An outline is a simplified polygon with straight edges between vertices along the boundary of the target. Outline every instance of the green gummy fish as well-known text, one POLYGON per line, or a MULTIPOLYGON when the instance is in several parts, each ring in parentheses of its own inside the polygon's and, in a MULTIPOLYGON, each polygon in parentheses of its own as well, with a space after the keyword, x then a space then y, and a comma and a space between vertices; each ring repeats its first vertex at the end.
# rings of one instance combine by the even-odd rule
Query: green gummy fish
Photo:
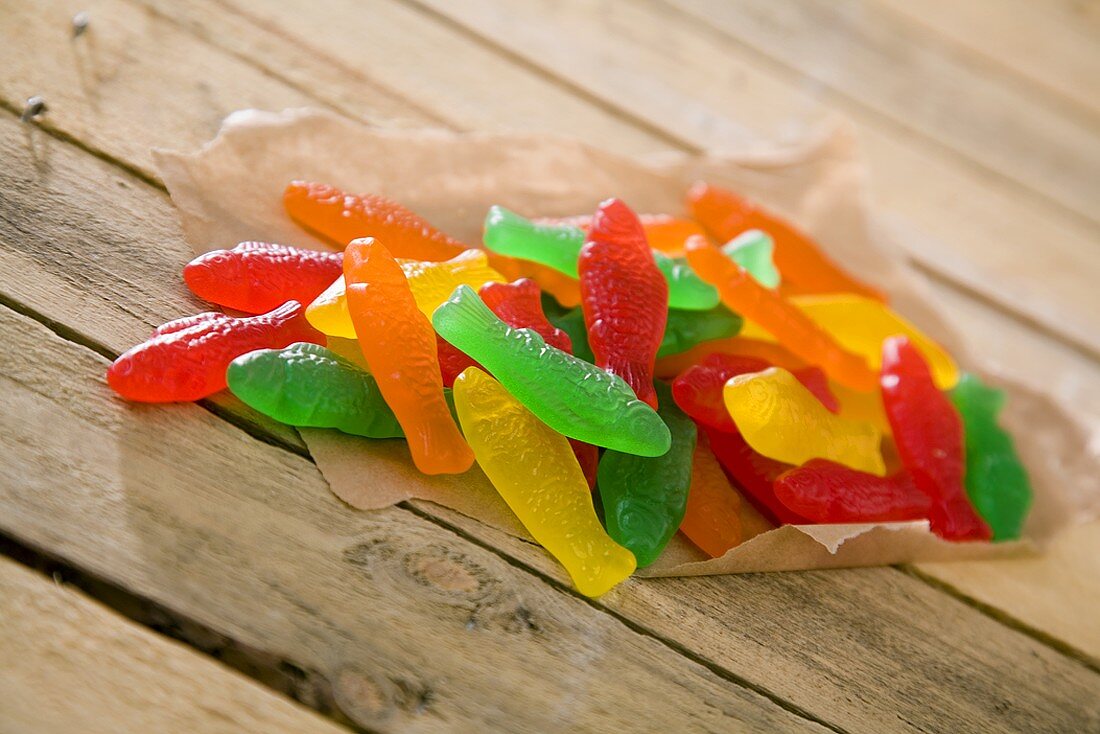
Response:
POLYGON ((671 448, 660 457, 642 457, 609 450, 604 453, 598 466, 597 485, 604 511, 606 528, 611 538, 634 553, 639 568, 652 564, 678 529, 684 517, 692 473, 692 465, 697 435, 695 423, 676 406, 669 387, 660 381, 655 383, 659 404, 658 412, 671 432, 671 448))
POLYGON ((469 286, 460 286, 433 314, 432 322, 438 334, 486 368, 514 397, 551 428, 571 438, 628 453, 649 456, 659 456, 669 449, 671 439, 668 428, 654 410, 638 399, 624 380, 581 359, 546 344, 543 338, 533 330, 513 328, 498 318, 469 286))
POLYGON ((299 427, 335 428, 346 433, 373 438, 403 437, 402 429, 382 396, 374 379, 368 372, 326 348, 316 344, 296 343, 280 350, 267 349, 250 352, 233 360, 227 370, 226 377, 230 391, 252 408, 280 422, 299 427))
POLYGON ((961 416, 964 427, 966 465, 965 484, 969 498, 978 513, 991 528, 994 542, 1020 538, 1023 524, 1032 501, 1032 492, 1028 475, 1017 454, 1011 436, 997 424, 997 417, 1005 402, 1005 392, 985 385, 975 374, 963 374, 949 396, 961 416))

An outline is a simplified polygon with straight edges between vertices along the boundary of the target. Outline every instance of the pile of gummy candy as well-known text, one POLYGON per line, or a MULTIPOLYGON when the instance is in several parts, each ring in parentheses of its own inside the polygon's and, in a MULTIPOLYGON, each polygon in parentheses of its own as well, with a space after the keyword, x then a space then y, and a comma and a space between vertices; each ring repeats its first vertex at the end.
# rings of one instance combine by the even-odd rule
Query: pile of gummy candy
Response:
POLYGON ((486 215, 482 247, 457 242, 396 202, 374 195, 352 195, 318 183, 291 182, 284 194, 285 211, 296 223, 337 248, 329 253, 251 241, 205 254, 185 266, 183 279, 196 295, 246 317, 209 312, 167 323, 110 365, 109 386, 130 400, 157 402, 198 400, 226 388, 260 413, 293 426, 329 428, 372 439, 405 438, 413 463, 424 474, 464 473, 476 462, 531 535, 562 563, 582 593, 597 596, 655 560, 678 530, 710 558, 740 544, 748 506, 774 524, 861 523, 927 519, 934 533, 953 542, 1018 538, 1032 496, 1010 437, 996 423, 1005 395, 959 370, 949 353, 887 307, 884 295, 845 272, 794 224, 733 192, 699 183, 686 196, 690 218, 634 213, 622 200, 608 199, 590 216, 534 221, 496 205, 486 215))

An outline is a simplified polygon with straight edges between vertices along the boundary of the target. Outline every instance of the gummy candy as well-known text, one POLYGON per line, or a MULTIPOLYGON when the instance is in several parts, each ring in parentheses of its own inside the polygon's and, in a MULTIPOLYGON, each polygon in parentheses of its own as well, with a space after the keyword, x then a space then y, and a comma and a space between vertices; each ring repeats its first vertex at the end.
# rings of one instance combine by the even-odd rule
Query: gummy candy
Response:
MULTIPOLYGON (((418 307, 424 315, 430 319, 433 312, 461 283, 477 288, 487 282, 504 282, 503 276, 488 265, 486 253, 476 250, 467 250, 446 261, 397 260, 407 280, 418 307)), ((348 310, 346 299, 346 284, 341 276, 310 303, 306 312, 307 318, 313 326, 327 335, 353 339, 355 334, 348 310)))
POLYGON ((711 557, 720 557, 728 550, 740 544, 742 537, 740 496, 730 483, 710 448, 705 433, 700 435, 694 452, 690 485, 685 512, 680 528, 690 541, 711 557))
POLYGON ((964 373, 949 397, 960 414, 965 430, 965 451, 966 461, 965 484, 969 498, 978 513, 990 527, 994 542, 1018 538, 1031 503, 1032 493, 1028 476, 1015 450, 1012 438, 996 422, 1005 400, 1004 392, 986 385, 975 375, 964 373))
MULTIPOLYGON (((737 431, 736 427, 725 405, 724 388, 729 379, 738 375, 763 371, 771 366, 767 361, 758 358, 718 353, 710 355, 700 363, 684 371, 672 382, 672 392, 678 406, 694 419, 722 431, 737 431)), ((836 402, 821 371, 815 367, 806 367, 791 373, 831 412, 837 412, 836 402)))
POLYGON ((799 357, 822 368, 831 379, 858 390, 871 391, 877 385, 875 375, 860 356, 847 351, 803 313, 772 291, 761 286, 741 267, 723 255, 719 249, 697 237, 687 244, 687 257, 692 266, 701 277, 717 286, 726 306, 767 330, 786 348, 799 357))
POLYGON ((668 285, 657 268, 636 215, 621 200, 609 199, 600 205, 593 219, 589 234, 578 261, 583 309, 589 344, 596 358, 596 365, 624 379, 641 400, 656 408, 657 400, 653 387, 654 362, 665 331, 668 306, 668 285))
MULTIPOLYGON (((642 213, 638 216, 651 248, 673 256, 682 254, 685 241, 692 236, 706 236, 706 230, 698 223, 689 219, 678 218, 667 214, 648 214, 642 213)), ((571 217, 555 218, 543 218, 535 220, 537 224, 564 226, 578 228, 587 234, 592 220, 592 215, 580 215, 571 217)))
POLYGON ((264 313, 292 299, 307 305, 342 273, 342 254, 321 252, 259 242, 243 242, 230 250, 214 250, 197 257, 184 267, 183 277, 190 290, 198 297, 225 307, 252 314, 264 313))
POLYGON ((931 499, 929 517, 932 531, 949 540, 989 540, 992 532, 970 505, 963 482, 965 467, 963 426, 958 413, 944 394, 935 386, 929 369, 919 352, 906 337, 891 337, 884 342, 881 379, 884 408, 891 425, 899 456, 918 489, 931 499))
POLYGON ((115 360, 107 371, 107 383, 120 395, 130 400, 146 402, 195 401, 226 388, 225 373, 229 363, 238 356, 257 349, 281 348, 298 341, 323 342, 325 338, 306 323, 303 307, 296 301, 289 301, 265 314, 244 318, 237 318, 212 312, 170 322, 156 330, 149 340, 130 349, 115 360))
POLYGON ((599 447, 570 438, 569 443, 586 479, 590 490, 594 490, 596 485, 598 466, 600 455, 599 447))
POLYGON ((785 219, 768 211, 759 205, 731 191, 703 183, 698 183, 692 187, 687 196, 688 206, 692 216, 720 241, 727 241, 750 229, 761 229, 773 238, 775 245, 775 263, 784 281, 790 281, 811 292, 827 293, 852 292, 885 301, 878 291, 854 278, 824 255, 810 237, 785 219))
MULTIPOLYGON (((495 314, 508 325, 517 328, 532 328, 542 336, 548 344, 572 354, 572 342, 568 334, 550 323, 542 310, 541 295, 539 288, 532 280, 522 278, 512 283, 487 282, 480 288, 479 295, 495 314)), ((438 336, 439 357, 444 386, 450 387, 457 376, 468 367, 476 365, 475 361, 438 336)))
POLYGON ((728 354, 753 357, 763 360, 773 366, 779 366, 793 372, 807 366, 806 362, 800 359, 775 342, 750 339, 739 336, 703 342, 682 353, 659 358, 656 365, 657 376, 662 379, 674 378, 687 369, 699 363, 711 354, 728 354))
POLYGON ((561 308, 556 301, 544 296, 542 300, 543 309, 552 324, 566 333, 569 337, 573 346, 573 354, 587 362, 594 362, 595 358, 588 344, 587 333, 584 322, 583 310, 578 307, 567 309, 561 308))
POLYGON ((534 330, 513 328, 497 318, 469 286, 459 286, 451 298, 437 309, 432 320, 438 334, 482 365, 514 396, 550 427, 568 437, 625 452, 657 457, 667 451, 671 442, 669 430, 653 409, 637 399, 630 388, 621 378, 551 346, 534 330))
POLYGON ((744 439, 757 453, 782 462, 798 465, 813 458, 825 458, 847 466, 881 476, 885 475, 885 465, 880 451, 881 433, 870 424, 848 421, 832 414, 788 371, 780 368, 770 368, 761 372, 738 375, 728 381, 724 389, 724 399, 730 415, 744 439))
POLYGON ((483 242, 486 248, 498 254, 535 261, 575 278, 579 277, 577 259, 585 240, 585 232, 579 228, 554 224, 538 224, 500 206, 493 205, 489 209, 484 224, 483 242))
MULTIPOLYGON (((539 224, 499 206, 492 206, 486 218, 483 239, 486 248, 498 254, 530 260, 573 278, 579 278, 579 256, 589 234, 588 229, 561 223, 539 224)), ((719 302, 717 291, 698 277, 686 264, 657 250, 650 250, 654 260, 669 286, 669 307, 693 310, 713 309, 719 302)))
POLYGON ((658 358, 684 352, 702 342, 722 338, 731 337, 738 334, 743 324, 743 319, 721 305, 708 311, 686 311, 679 309, 669 309, 665 330, 657 354, 658 358))
POLYGON ((776 498, 773 487, 773 480, 792 467, 787 464, 767 458, 752 450, 739 433, 719 431, 700 423, 713 453, 727 474, 745 494, 746 498, 770 521, 777 524, 807 524, 807 520, 790 509, 776 498))
POLYGON ((422 260, 447 260, 467 249, 465 245, 439 231, 421 217, 397 203, 381 196, 348 194, 332 186, 314 182, 294 181, 287 186, 283 196, 284 207, 290 218, 305 229, 342 249, 355 238, 371 237, 386 244, 388 251, 395 257, 422 260))
POLYGON ((404 433, 384 399, 374 379, 369 373, 325 347, 309 343, 295 343, 281 350, 267 349, 252 351, 233 360, 227 369, 226 380, 232 393, 252 408, 283 423, 299 427, 335 428, 346 433, 374 438, 402 437, 404 433))
POLYGON ((643 457, 611 450, 605 451, 599 463, 597 486, 602 502, 607 530, 611 537, 633 553, 640 568, 653 563, 679 527, 684 516, 692 474, 692 462, 696 441, 696 425, 675 405, 668 385, 658 382, 655 387, 659 398, 658 413, 668 427, 672 437, 670 449, 659 457, 643 457))
MULTIPOLYGON (((879 301, 867 297, 850 294, 792 296, 789 301, 832 337, 841 347, 864 358, 871 369, 878 370, 881 364, 882 342, 890 336, 901 335, 907 336, 929 364, 938 387, 943 390, 950 389, 958 380, 958 368, 952 357, 941 347, 917 328, 879 301)), ((768 339, 767 332, 749 323, 745 330, 745 337, 768 339)))
POLYGON ((634 556, 610 537, 600 524, 586 480, 565 437, 548 427, 498 382, 477 368, 469 368, 455 381, 454 398, 460 422, 480 466, 504 500, 535 539, 562 563, 580 592, 588 596, 599 596, 629 576, 636 567, 634 556))
POLYGON ((470 468, 475 458, 458 429, 445 401, 436 348, 436 339, 430 323, 418 307, 401 267, 383 245, 372 238, 351 241, 345 252, 344 273, 347 284, 347 304, 363 355, 385 399, 403 428, 414 463, 424 474, 461 473, 470 468))
POLYGON ((775 479, 773 488, 776 495, 788 508, 815 523, 895 522, 921 519, 929 516, 930 500, 916 488, 911 477, 904 471, 885 477, 858 471, 824 459, 813 459, 800 467, 789 470, 775 479))
POLYGON ((722 253, 745 269, 759 283, 765 287, 774 289, 780 285, 781 277, 773 262, 774 241, 768 234, 758 229, 752 229, 742 233, 721 247, 722 253))
POLYGON ((480 288, 479 295, 487 306, 504 322, 516 328, 530 328, 542 335, 547 344, 571 354, 574 346, 568 334, 550 323, 542 309, 540 288, 530 279, 520 279, 512 283, 487 283, 480 288))

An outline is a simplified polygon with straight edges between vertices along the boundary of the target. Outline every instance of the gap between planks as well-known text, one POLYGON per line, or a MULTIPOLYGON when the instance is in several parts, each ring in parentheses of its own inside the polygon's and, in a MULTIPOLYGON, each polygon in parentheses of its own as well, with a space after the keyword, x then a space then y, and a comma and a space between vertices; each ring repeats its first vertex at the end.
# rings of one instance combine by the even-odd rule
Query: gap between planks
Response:
MULTIPOLYGON (((174 218, 172 218, 166 208, 163 213, 163 217, 160 213, 153 217, 154 212, 146 212, 143 214, 140 206, 131 212, 132 215, 137 217, 148 216, 152 217, 150 224, 152 227, 155 222, 155 227, 151 231, 167 234, 166 228, 170 229, 174 229, 174 218), (168 224, 170 217, 172 225, 168 224)), ((530 547, 526 545, 522 547, 522 552, 518 554, 523 560, 523 562, 540 567, 545 571, 549 566, 551 574, 556 572, 549 560, 541 552, 535 553, 530 547)), ((656 602, 659 606, 662 592, 661 587, 669 585, 656 582, 649 582, 645 584, 637 584, 635 590, 641 594, 641 596, 648 600, 643 603, 651 603, 656 602)), ((832 587, 832 583, 824 583, 824 576, 831 576, 837 579, 840 584, 845 583, 845 578, 850 582, 854 574, 838 572, 837 574, 827 574, 823 575, 822 582, 809 582, 812 588, 817 586, 819 594, 822 591, 821 587, 832 587)), ((148 192, 146 194, 135 198, 135 201, 145 201, 149 205, 163 206, 167 203, 160 195, 152 192, 148 192)), ((795 577, 787 576, 788 581, 785 582, 777 578, 776 583, 762 584, 765 589, 769 589, 773 587, 792 586, 802 587, 801 582, 795 577)), ((58 174, 62 176, 67 167, 63 162, 66 157, 70 158, 75 162, 81 158, 81 154, 74 151, 65 155, 60 157, 57 168, 58 174)), ((926 602, 936 608, 940 608, 938 604, 934 601, 933 597, 941 596, 940 592, 929 588, 926 602)), ((89 158, 87 166, 89 170, 84 173, 85 177, 95 169, 99 169, 101 172, 107 170, 108 167, 101 162, 97 165, 93 166, 89 158)), ((184 250, 177 238, 169 238, 173 240, 173 246, 179 254, 184 250)), ((890 585, 889 579, 883 578, 888 575, 894 575, 890 572, 882 570, 877 576, 884 577, 881 579, 890 585)), ((744 579, 742 583, 736 584, 740 587, 749 586, 756 586, 752 583, 752 579, 744 579)), ((130 315, 146 322, 151 316, 147 313, 143 315, 135 314, 130 315)), ((1011 635, 1006 635, 1005 638, 1006 643, 1010 637, 1015 636, 1021 640, 1028 639, 1023 635, 1017 635, 1014 633, 1011 635)), ((945 613, 952 608, 952 604, 944 604, 942 609, 945 613)), ((9 130, 14 131, 19 129, 15 122, 11 122, 9 130)), ((178 298, 171 301, 174 308, 180 308, 178 298)), ((1043 648, 1037 644, 1031 654, 1033 655, 1043 648)), ((958 610, 967 609, 969 612, 969 607, 961 604, 957 604, 958 610)), ((994 622, 989 623, 989 628, 998 628, 1001 626, 994 622)), ((161 265, 175 266, 168 265, 168 259, 174 262, 175 256, 172 258, 167 258, 161 265)), ((478 532, 485 528, 482 526, 474 526, 474 532, 478 532)), ((914 592, 919 592, 919 588, 914 588, 909 590, 910 596, 914 592)), ((94 198, 93 189, 85 191, 85 195, 92 194, 94 198)), ((982 615, 974 614, 975 618, 983 619, 982 615)), ((504 547, 509 547, 507 542, 499 544, 504 547)), ((490 539, 490 543, 496 543, 496 539, 490 539)), ((690 584, 689 580, 683 580, 684 584, 690 584)), ((1052 653, 1052 657, 1058 657, 1057 653, 1052 653)), ((993 632, 993 629, 989 629, 988 632, 993 632)), ((156 323, 157 321, 147 322, 150 323, 156 323)), ((691 611, 686 608, 685 611, 691 611)), ((60 146, 63 148, 67 146, 60 146)))
MULTIPOLYGON (((254 422, 210 400, 200 401, 201 407, 238 428, 253 438, 285 450, 307 459, 312 463, 312 459, 303 445, 292 443, 273 433, 264 425, 254 422)), ((119 355, 102 344, 85 338, 82 334, 25 306, 0 293, 0 302, 41 323, 62 338, 87 348, 109 359, 113 359, 119 355)), ((159 182, 136 174, 131 166, 122 164, 113 157, 89 148, 63 133, 58 134, 51 128, 40 128, 61 142, 72 146, 136 177, 144 183, 166 194, 166 188, 159 182)), ((1014 618, 1006 613, 992 614, 993 607, 983 604, 945 583, 932 583, 928 574, 912 573, 913 577, 943 593, 947 594, 1002 624, 1014 618)), ((1071 659, 1090 665, 1094 664, 1087 654, 1064 641, 1057 645, 1050 645, 1051 637, 1022 622, 1009 626, 1045 645, 1050 646, 1071 659)), ((545 579, 545 575, 520 561, 462 531, 463 537, 490 550, 511 564, 515 564, 545 579)), ((654 638, 675 649, 681 646, 675 642, 652 632, 654 638)), ((453 529, 453 525, 432 515, 428 515, 437 526, 453 529)), ((588 602, 565 584, 559 582, 554 585, 588 602)), ((17 118, 9 103, 0 105, 17 118)), ((622 619, 614 611, 599 607, 616 618, 622 619)), ((413 511, 412 506, 402 502, 403 509, 413 511)), ((734 673, 727 671, 729 675, 737 677, 734 673)), ((631 621, 627 625, 637 624, 631 621)))

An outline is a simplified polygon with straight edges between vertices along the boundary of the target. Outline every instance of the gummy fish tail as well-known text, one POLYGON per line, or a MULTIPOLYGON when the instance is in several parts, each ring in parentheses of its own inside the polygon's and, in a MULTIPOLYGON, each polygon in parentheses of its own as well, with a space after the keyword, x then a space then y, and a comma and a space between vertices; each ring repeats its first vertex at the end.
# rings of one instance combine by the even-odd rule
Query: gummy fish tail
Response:
POLYGON ((502 322, 489 308, 473 289, 466 285, 461 285, 454 290, 449 298, 433 312, 432 323, 438 333, 446 340, 457 346, 463 333, 489 333, 500 328, 502 322))

